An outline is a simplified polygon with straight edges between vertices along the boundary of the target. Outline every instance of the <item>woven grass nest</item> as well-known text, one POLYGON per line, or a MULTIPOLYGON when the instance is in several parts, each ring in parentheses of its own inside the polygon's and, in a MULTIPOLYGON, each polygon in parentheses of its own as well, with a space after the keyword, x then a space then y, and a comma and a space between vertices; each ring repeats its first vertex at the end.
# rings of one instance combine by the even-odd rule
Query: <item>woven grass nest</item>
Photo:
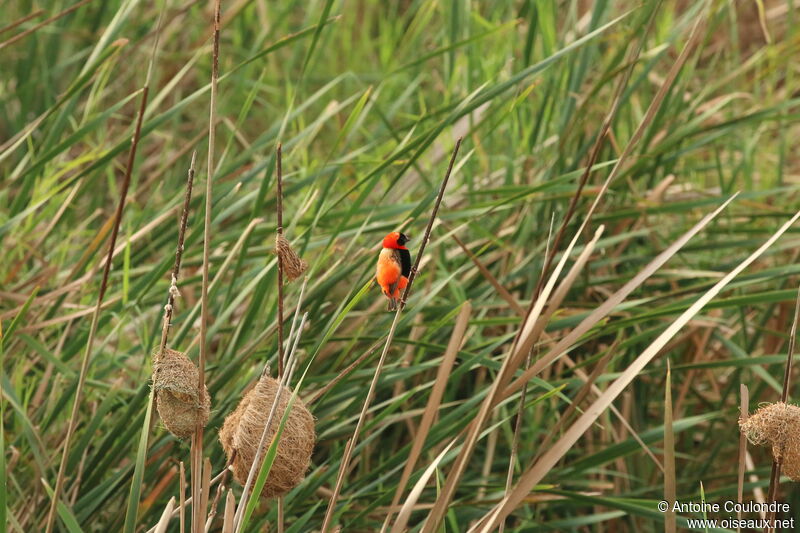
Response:
POLYGON ((287 239, 279 233, 276 237, 276 246, 275 251, 279 258, 288 282, 295 280, 305 272, 308 267, 307 262, 302 259, 295 251, 287 239))
MULTIPOLYGON (((265 426, 280 384, 268 375, 264 375, 252 390, 245 395, 235 410, 227 416, 219 434, 220 441, 229 460, 235 451, 233 466, 234 479, 241 484, 245 484, 265 426)), ((266 498, 278 497, 287 493, 302 481, 309 466, 315 442, 314 418, 300 399, 296 398, 288 417, 279 442, 276 455, 261 494, 266 498)), ((292 394, 290 389, 283 387, 279 402, 269 428, 265 447, 262 453, 262 460, 277 431, 292 394)))
POLYGON ((782 471, 794 481, 800 481, 800 407, 781 402, 764 406, 759 409, 744 422, 740 421, 740 429, 747 437, 750 442, 756 445, 770 445, 774 459, 782 461, 782 471))
POLYGON ((210 398, 207 387, 204 392, 202 406, 199 401, 197 392, 198 388, 199 373, 197 367, 184 353, 169 349, 163 351, 155 355, 153 369, 153 385, 155 392, 157 411, 167 429, 176 437, 185 438, 190 437, 195 431, 198 417, 203 427, 207 424, 210 412, 210 398))

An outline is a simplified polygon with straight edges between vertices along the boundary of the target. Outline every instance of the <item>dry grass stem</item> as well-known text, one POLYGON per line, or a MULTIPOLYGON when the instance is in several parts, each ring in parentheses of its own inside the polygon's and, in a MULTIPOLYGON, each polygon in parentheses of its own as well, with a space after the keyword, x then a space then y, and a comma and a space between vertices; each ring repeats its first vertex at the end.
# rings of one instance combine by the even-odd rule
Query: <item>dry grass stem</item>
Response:
MULTIPOLYGON (((92 315, 92 319, 79 373, 79 379, 65 438, 63 440, 63 449, 58 472, 45 527, 46 533, 52 533, 54 526, 57 506, 63 489, 66 465, 73 436, 76 428, 78 413, 81 403, 99 318, 99 314, 108 285, 108 279, 112 264, 113 255, 131 180, 137 150, 141 136, 142 124, 148 100, 150 76, 150 69, 142 90, 134 131, 128 155, 120 193, 119 201, 114 215, 111 235, 97 299, 92 315)), ((158 43, 156 40, 153 50, 154 54, 158 43)))
MULTIPOLYGON (((264 372, 256 387, 248 393, 234 412, 227 418, 220 434, 220 439, 229 457, 236 452, 233 464, 235 478, 240 482, 245 478, 243 492, 235 514, 235 530, 239 530, 248 500, 252 497, 251 488, 261 465, 267 442, 273 438, 278 429, 271 426, 278 409, 282 418, 289 401, 283 394, 289 394, 288 386, 297 363, 295 355, 307 316, 302 316, 292 348, 287 358, 287 371, 278 383, 264 372), (269 410, 266 420, 262 418, 268 406, 269 410), (260 437, 256 445, 255 438, 260 437)), ((309 463, 315 440, 313 418, 298 398, 293 407, 278 446, 277 454, 262 494, 267 497, 282 495, 302 480, 309 463)))
MULTIPOLYGON (((281 241, 283 238, 282 173, 282 144, 278 143, 276 151, 276 184, 277 188, 276 199, 277 223, 276 251, 278 254, 277 271, 278 311, 277 325, 278 343, 278 375, 279 379, 283 374, 284 366, 284 313, 283 282, 285 263, 281 255, 280 249, 281 241)), ((292 248, 287 245, 286 248, 292 248)))
POLYGON ((352 438, 348 442, 340 466, 336 484, 328 505, 322 527, 322 533, 326 533, 331 526, 334 512, 345 476, 349 468, 350 457, 357 443, 360 431, 375 392, 376 385, 379 378, 400 317, 415 279, 421 259, 430 236, 431 230, 440 206, 463 138, 457 138, 448 167, 441 185, 413 266, 410 272, 407 285, 403 293, 385 342, 383 350, 378 362, 365 400, 354 430, 352 438))
MULTIPOLYGON (((417 431, 414 437, 410 451, 389 509, 394 509, 399 503, 409 479, 418 461, 427 437, 441 406, 441 402, 448 383, 449 377, 459 350, 463 343, 472 310, 472 304, 468 301, 462 305, 441 363, 438 367, 433 387, 430 394, 417 431)), ((387 515, 383 527, 384 531, 393 516, 391 510, 387 515)))
MULTIPOLYGON (((219 67, 220 18, 221 0, 215 0, 214 9, 212 65, 207 166, 206 195, 205 199, 201 299, 200 344, 200 351, 198 367, 198 391, 205 391, 205 366, 207 360, 208 342, 209 304, 208 300, 210 251, 211 245, 211 214, 213 194, 213 178, 215 170, 214 157, 216 134, 216 115, 219 67)), ((192 533, 201 533, 205 523, 206 508, 202 505, 203 501, 202 487, 203 445, 204 428, 199 417, 192 443, 192 491, 196 504, 193 508, 192 533)))
MULTIPOLYGON (((35 32, 47 25, 71 13, 86 4, 93 0, 81 0, 75 4, 48 18, 34 26, 0 43, 0 51, 9 46, 35 32)), ((3 32, 12 28, 31 17, 30 15, 29 17, 3 28, 3 32)), ((37 13, 41 13, 40 9, 37 13)))

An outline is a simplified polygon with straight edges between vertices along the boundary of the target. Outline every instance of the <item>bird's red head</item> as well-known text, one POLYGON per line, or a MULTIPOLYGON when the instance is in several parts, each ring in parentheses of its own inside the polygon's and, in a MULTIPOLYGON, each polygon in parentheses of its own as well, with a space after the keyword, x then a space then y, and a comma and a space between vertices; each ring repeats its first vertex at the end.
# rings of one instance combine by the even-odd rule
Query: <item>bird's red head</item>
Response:
POLYGON ((384 238, 383 243, 383 248, 398 249, 406 250, 405 243, 409 241, 409 237, 402 233, 398 232, 391 232, 384 238))

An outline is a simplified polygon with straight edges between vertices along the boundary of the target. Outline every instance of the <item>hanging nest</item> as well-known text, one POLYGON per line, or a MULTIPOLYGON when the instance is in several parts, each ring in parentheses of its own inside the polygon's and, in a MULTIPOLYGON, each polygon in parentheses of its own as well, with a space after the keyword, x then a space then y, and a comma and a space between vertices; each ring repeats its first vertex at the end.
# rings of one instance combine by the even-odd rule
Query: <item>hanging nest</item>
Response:
POLYGON ((185 438, 190 437, 195 431, 198 419, 204 427, 208 422, 210 410, 210 399, 207 387, 204 392, 202 406, 198 400, 198 389, 199 373, 197 368, 187 356, 181 352, 170 349, 166 349, 161 353, 155 355, 153 369, 153 385, 155 392, 157 410, 167 429, 176 437, 185 438))
POLYGON ((781 402, 777 402, 760 408, 744 422, 740 420, 740 429, 746 436, 750 442, 756 445, 769 445, 774 459, 782 461, 782 471, 795 481, 800 481, 800 407, 781 402))
MULTIPOLYGON (((239 484, 245 484, 280 384, 276 380, 265 374, 251 391, 245 395, 237 407, 225 420, 219 434, 220 441, 229 461, 234 452, 233 466, 234 478, 239 484)), ((284 495, 301 482, 309 466, 315 442, 315 430, 313 417, 300 399, 296 398, 283 429, 275 458, 262 491, 262 496, 272 498, 284 495)), ((279 426, 292 394, 290 389, 283 387, 278 405, 269 427, 265 446, 262 452, 262 460, 279 426)))
POLYGON ((294 280, 301 276, 307 270, 308 264, 295 252, 290 243, 282 234, 278 234, 276 238, 276 245, 275 249, 287 280, 289 282, 294 280))

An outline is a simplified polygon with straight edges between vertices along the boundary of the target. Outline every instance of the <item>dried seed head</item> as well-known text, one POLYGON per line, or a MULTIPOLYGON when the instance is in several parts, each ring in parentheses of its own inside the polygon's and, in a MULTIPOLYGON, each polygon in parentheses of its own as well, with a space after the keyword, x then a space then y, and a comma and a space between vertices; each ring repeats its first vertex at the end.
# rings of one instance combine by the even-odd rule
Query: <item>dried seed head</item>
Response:
MULTIPOLYGON (((264 428, 280 385, 276 380, 265 374, 251 391, 247 393, 233 412, 227 416, 219 434, 220 441, 229 460, 235 451, 233 465, 234 479, 241 484, 245 484, 259 445, 264 428)), ((262 492, 262 496, 269 498, 277 497, 285 494, 301 482, 309 466, 315 442, 314 418, 300 399, 296 398, 288 417, 279 442, 276 455, 262 492)), ((289 389, 284 387, 277 407, 268 431, 265 448, 262 452, 262 461, 269 443, 273 440, 292 393, 289 389)))
POLYGON ((773 457, 777 460, 781 460, 783 472, 796 481, 800 480, 800 407, 781 402, 761 407, 745 421, 739 420, 740 429, 747 437, 750 442, 756 445, 770 445, 773 457))
POLYGON ((287 281, 293 281, 302 275, 309 266, 295 251, 291 246, 288 240, 279 233, 276 238, 276 246, 275 250, 283 268, 287 281))
POLYGON ((153 385, 155 392, 157 410, 164 424, 173 435, 180 438, 187 438, 194 433, 198 419, 204 427, 208 421, 210 410, 210 399, 207 387, 204 392, 202 406, 199 401, 197 392, 199 376, 198 369, 184 353, 166 348, 162 353, 156 354, 153 367, 153 385))

